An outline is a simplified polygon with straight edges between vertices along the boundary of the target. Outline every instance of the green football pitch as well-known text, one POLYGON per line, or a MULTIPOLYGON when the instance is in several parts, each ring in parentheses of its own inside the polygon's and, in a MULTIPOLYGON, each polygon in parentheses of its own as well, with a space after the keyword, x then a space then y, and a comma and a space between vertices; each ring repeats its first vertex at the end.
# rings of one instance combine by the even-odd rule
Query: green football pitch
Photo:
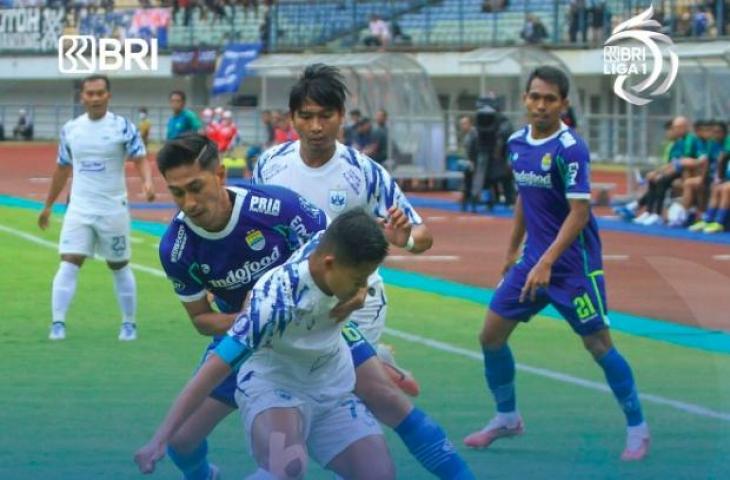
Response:
MULTIPOLYGON (((618 459, 624 440, 623 418, 612 396, 603 387, 602 375, 565 323, 541 317, 517 331, 511 344, 520 368, 517 379, 518 401, 526 423, 525 436, 497 443, 487 451, 469 451, 461 446, 461 438, 487 421, 493 409, 485 385, 476 337, 484 314, 484 305, 412 289, 390 287, 389 328, 384 340, 395 347, 399 362, 414 372, 423 389, 416 403, 441 422, 479 478, 524 479, 689 479, 730 478, 730 356, 615 332, 616 343, 633 364, 654 438, 649 458, 640 464, 623 464, 618 459)), ((0 320, 0 480, 43 479, 119 479, 138 478, 131 456, 153 431, 173 399, 195 368, 207 340, 196 334, 159 267, 156 236, 133 232, 133 255, 139 292, 138 309, 139 340, 129 343, 118 342, 119 315, 110 275, 102 262, 90 261, 81 271, 76 297, 68 314, 67 340, 53 343, 47 339, 50 317, 50 287, 58 262, 55 246, 61 219, 56 214, 48 232, 42 232, 35 227, 36 211, 0 207, 0 296, 3 308, 0 320)), ((241 478, 253 469, 238 416, 233 414, 210 436, 211 460, 222 468, 225 479, 241 478)), ((396 436, 388 432, 387 439, 401 479, 431 479, 407 453, 396 436)), ((154 478, 175 479, 180 478, 169 460, 162 462, 154 478)), ((307 478, 334 478, 314 465, 307 478)))

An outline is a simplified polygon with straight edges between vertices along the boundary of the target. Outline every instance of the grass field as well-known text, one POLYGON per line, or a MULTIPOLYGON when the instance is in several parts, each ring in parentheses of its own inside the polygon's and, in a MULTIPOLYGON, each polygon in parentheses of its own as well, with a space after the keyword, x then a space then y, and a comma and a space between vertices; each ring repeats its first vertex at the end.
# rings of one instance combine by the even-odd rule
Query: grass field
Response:
MULTIPOLYGON (((137 478, 131 455, 152 432, 174 396, 193 371, 206 341, 195 333, 159 269, 154 236, 134 232, 133 261, 147 270, 136 270, 139 294, 139 341, 129 343, 118 342, 119 315, 109 274, 102 262, 90 261, 81 272, 76 298, 68 315, 68 339, 54 344, 47 340, 50 312, 50 284, 59 261, 54 246, 61 225, 56 215, 49 232, 40 232, 35 226, 35 211, 0 207, 0 296, 4 308, 0 318, 0 480, 41 479, 120 479, 137 478), (38 238, 34 241, 19 236, 19 231, 38 238)), ((655 395, 643 403, 654 437, 652 455, 641 464, 622 464, 618 459, 624 440, 623 419, 611 395, 592 386, 569 383, 576 378, 602 383, 602 375, 564 323, 540 318, 516 333, 512 346, 519 364, 546 369, 543 373, 518 372, 518 401, 528 429, 522 438, 497 444, 487 452, 462 451, 479 478, 551 479, 560 478, 701 479, 730 478, 730 357, 618 333, 615 342, 632 362, 642 393, 655 395), (549 378, 555 372, 565 376, 549 378)), ((390 328, 459 347, 451 352, 388 334, 385 339, 396 347, 399 362, 412 369, 423 385, 418 404, 443 423, 455 443, 487 420, 492 410, 477 353, 476 336, 485 308, 474 303, 403 288, 390 288, 390 328)), ((234 414, 211 436, 211 458, 223 469, 225 479, 241 478, 252 469, 238 418, 234 414)), ((429 478, 408 455, 395 436, 387 436, 401 479, 429 478)), ((175 479, 179 477, 169 461, 163 462, 154 478, 175 479)), ((307 478, 333 478, 315 467, 307 478)))

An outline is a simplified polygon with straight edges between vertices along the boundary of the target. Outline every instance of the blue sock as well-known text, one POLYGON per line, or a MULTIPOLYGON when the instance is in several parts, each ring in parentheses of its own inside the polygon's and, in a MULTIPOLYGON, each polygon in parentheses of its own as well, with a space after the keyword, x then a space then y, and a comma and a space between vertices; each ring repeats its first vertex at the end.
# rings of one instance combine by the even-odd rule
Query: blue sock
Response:
POLYGON ((424 468, 442 480, 471 480, 476 479, 469 468, 446 437, 444 430, 432 419, 421 410, 414 407, 405 419, 394 429, 410 452, 424 468))
POLYGON ((640 402, 636 388, 631 368, 628 363, 620 353, 614 348, 612 349, 596 362, 603 368, 608 383, 618 402, 625 414, 628 426, 636 426, 643 422, 643 417, 640 402))
POLYGON ((516 411, 516 398, 514 386, 515 370, 515 363, 509 346, 505 344, 503 347, 495 351, 483 347, 484 362, 485 368, 485 375, 488 386, 494 397, 498 412, 505 413, 516 411))
POLYGON ((716 216, 717 212, 717 208, 710 207, 707 210, 704 214, 702 220, 706 222, 707 223, 713 222, 716 216))
POLYGON ((172 461, 184 475, 185 480, 207 480, 209 475, 210 466, 207 460, 208 447, 207 440, 203 440, 203 442, 194 450, 188 454, 184 454, 176 451, 171 447, 168 446, 167 453, 172 461))
POLYGON ((730 212, 728 209, 718 209, 717 213, 715 217, 715 222, 719 223, 725 227, 727 226, 728 215, 730 212))

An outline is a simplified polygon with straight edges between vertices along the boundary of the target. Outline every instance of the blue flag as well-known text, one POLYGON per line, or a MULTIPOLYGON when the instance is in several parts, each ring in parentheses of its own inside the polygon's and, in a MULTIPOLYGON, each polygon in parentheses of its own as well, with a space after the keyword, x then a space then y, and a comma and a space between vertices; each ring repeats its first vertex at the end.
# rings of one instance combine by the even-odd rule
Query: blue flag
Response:
POLYGON ((213 81, 212 95, 214 96, 226 93, 235 93, 238 89, 241 82, 247 74, 247 67, 248 63, 256 59, 261 49, 261 43, 251 43, 247 44, 239 43, 232 43, 226 47, 215 75, 213 81))

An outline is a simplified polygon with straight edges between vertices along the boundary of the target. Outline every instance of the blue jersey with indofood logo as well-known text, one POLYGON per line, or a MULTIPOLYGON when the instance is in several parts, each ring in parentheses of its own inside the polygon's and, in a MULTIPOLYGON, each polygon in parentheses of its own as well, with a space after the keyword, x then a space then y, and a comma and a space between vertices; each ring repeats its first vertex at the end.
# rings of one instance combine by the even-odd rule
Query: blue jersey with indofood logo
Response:
MULTIPOLYGON (((559 130, 548 138, 536 140, 532 138, 530 125, 526 126, 512 134, 508 142, 509 156, 522 204, 527 236, 521 261, 528 266, 535 265, 543 254, 553 242, 570 211, 569 199, 590 200, 590 159, 589 150, 585 141, 572 129, 561 123, 559 130)), ((553 275, 591 274, 602 269, 601 244, 595 219, 591 213, 588 222, 578 237, 564 252, 551 269, 553 275)))
POLYGON ((225 313, 235 313, 240 311, 247 293, 252 289, 257 279, 273 268, 286 262, 292 253, 305 243, 316 233, 326 228, 327 220, 326 214, 297 194, 285 188, 272 186, 253 186, 245 188, 227 188, 233 204, 231 219, 220 232, 209 232, 194 224, 184 213, 180 212, 169 226, 160 243, 159 252, 161 263, 177 294, 183 303, 202 299, 208 291, 213 294, 220 310, 225 313))

